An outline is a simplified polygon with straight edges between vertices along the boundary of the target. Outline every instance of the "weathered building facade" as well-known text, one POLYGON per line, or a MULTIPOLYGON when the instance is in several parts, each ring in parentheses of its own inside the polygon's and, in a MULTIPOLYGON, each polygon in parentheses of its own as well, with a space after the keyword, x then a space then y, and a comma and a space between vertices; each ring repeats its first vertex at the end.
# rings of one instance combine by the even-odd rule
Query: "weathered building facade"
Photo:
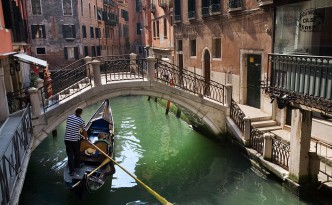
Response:
POLYGON ((100 56, 122 54, 124 53, 125 43, 123 39, 123 27, 124 23, 119 23, 119 16, 121 11, 126 10, 126 1, 116 1, 110 0, 96 1, 74 0, 53 1, 31 0, 28 7, 29 25, 29 30, 31 41, 31 54, 37 57, 48 61, 49 67, 52 71, 69 64, 80 58, 87 56, 100 56))
POLYGON ((210 1, 194 0, 183 1, 174 0, 174 21, 175 49, 175 63, 181 68, 187 68, 196 73, 204 76, 206 81, 211 80, 224 84, 230 83, 233 84, 233 97, 235 101, 265 110, 271 112, 270 107, 261 95, 260 84, 266 75, 267 59, 268 53, 272 51, 272 24, 273 10, 270 6, 273 1, 261 1, 265 3, 260 5, 260 1, 240 0, 214 0, 210 1))

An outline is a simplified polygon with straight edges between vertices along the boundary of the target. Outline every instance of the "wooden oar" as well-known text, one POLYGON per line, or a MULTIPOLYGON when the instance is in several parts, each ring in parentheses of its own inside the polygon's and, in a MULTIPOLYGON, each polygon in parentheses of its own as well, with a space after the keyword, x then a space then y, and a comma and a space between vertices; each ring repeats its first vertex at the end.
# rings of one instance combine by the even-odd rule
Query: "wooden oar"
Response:
MULTIPOLYGON (((105 165, 109 162, 110 162, 110 159, 108 158, 106 158, 101 164, 87 175, 88 177, 92 175, 94 173, 99 169, 105 165)), ((78 182, 72 186, 72 188, 76 187, 81 181, 78 182)))
POLYGON ((134 179, 140 184, 151 194, 159 201, 164 205, 173 205, 173 204, 169 202, 148 186, 142 182, 142 181, 137 178, 132 174, 129 172, 114 160, 108 155, 104 152, 98 147, 89 141, 88 141, 93 147, 100 151, 100 153, 101 153, 109 159, 115 164, 118 166, 130 176, 134 179))

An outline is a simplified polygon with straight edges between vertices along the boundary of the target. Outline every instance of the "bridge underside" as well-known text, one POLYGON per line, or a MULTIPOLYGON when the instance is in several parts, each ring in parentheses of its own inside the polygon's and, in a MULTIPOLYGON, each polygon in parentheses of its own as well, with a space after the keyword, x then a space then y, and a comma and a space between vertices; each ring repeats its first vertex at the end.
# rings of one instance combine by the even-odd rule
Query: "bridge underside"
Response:
POLYGON ((164 84, 159 82, 153 81, 131 80, 133 81, 119 81, 108 84, 102 85, 84 90, 63 101, 59 102, 57 105, 50 108, 38 118, 33 120, 34 134, 34 140, 33 149, 37 147, 59 124, 66 120, 66 119, 78 106, 83 108, 94 104, 105 99, 110 99, 122 96, 138 95, 155 97, 169 100, 178 105, 195 117, 201 124, 205 124, 212 133, 216 135, 226 132, 226 115, 229 115, 229 109, 223 105, 198 95, 194 95, 185 91, 164 84))

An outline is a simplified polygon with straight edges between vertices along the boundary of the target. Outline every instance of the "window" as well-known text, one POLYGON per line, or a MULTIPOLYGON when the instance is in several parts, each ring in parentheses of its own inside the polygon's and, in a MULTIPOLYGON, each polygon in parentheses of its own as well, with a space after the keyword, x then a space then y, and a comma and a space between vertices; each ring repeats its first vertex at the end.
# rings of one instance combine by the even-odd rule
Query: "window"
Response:
POLYGON ((153 21, 153 38, 156 38, 156 23, 157 22, 153 21))
POLYGON ((159 38, 159 21, 160 20, 156 21, 156 29, 157 33, 155 34, 157 34, 157 38, 159 38))
POLYGON ((213 58, 221 58, 221 39, 219 38, 214 38, 212 41, 212 48, 213 58))
POLYGON ((90 27, 90 38, 94 38, 94 28, 92 27, 90 27))
POLYGON ((136 12, 140 12, 141 10, 141 4, 140 0, 136 0, 136 12))
POLYGON ((82 27, 82 36, 83 38, 87 38, 86 27, 84 24, 82 27))
POLYGON ((41 4, 40 0, 31 0, 32 14, 35 15, 41 15, 41 4))
POLYGON ((32 40, 33 39, 35 39, 46 38, 45 25, 31 25, 32 40))
POLYGON ((70 15, 74 14, 72 12, 72 4, 71 0, 63 0, 63 15, 70 15))
POLYGON ((84 8, 83 4, 83 0, 81 0, 81 15, 84 16, 84 9, 82 8, 84 8))
POLYGON ((195 11, 196 9, 195 6, 196 8, 195 4, 195 0, 189 0, 188 3, 188 17, 189 19, 194 18, 195 18, 196 13, 195 11))
POLYGON ((63 38, 68 39, 72 39, 76 38, 75 26, 73 25, 63 25, 63 38))
POLYGON ((65 59, 69 60, 72 59, 78 59, 78 47, 65 47, 64 49, 64 53, 65 59))
POLYGON ((95 46, 92 46, 91 49, 92 53, 92 57, 95 57, 96 55, 96 53, 95 46))
POLYGON ((89 54, 88 50, 88 46, 84 46, 84 56, 88 56, 89 54))
POLYGON ((45 47, 38 47, 40 48, 36 48, 36 53, 37 55, 41 55, 46 54, 46 51, 45 47))
MULTIPOLYGON (((174 12, 175 10, 174 15, 174 20, 177 21, 181 21, 181 0, 174 0, 174 12)), ((204 2, 203 0, 202 2, 204 2)))
POLYGON ((192 39, 191 41, 190 39, 190 56, 196 56, 196 39, 192 39))
POLYGON ((101 46, 96 46, 97 52, 97 56, 101 56, 101 46))
POLYGON ((96 38, 100 38, 101 36, 100 32, 100 28, 95 28, 95 34, 96 38))
POLYGON ((177 51, 182 51, 182 40, 177 40, 177 51))
POLYGON ((89 16, 91 20, 91 4, 89 2, 89 16))
POLYGON ((164 37, 166 40, 167 36, 167 18, 164 18, 164 37))
POLYGON ((141 35, 141 24, 139 23, 137 23, 136 29, 136 33, 137 35, 141 35))

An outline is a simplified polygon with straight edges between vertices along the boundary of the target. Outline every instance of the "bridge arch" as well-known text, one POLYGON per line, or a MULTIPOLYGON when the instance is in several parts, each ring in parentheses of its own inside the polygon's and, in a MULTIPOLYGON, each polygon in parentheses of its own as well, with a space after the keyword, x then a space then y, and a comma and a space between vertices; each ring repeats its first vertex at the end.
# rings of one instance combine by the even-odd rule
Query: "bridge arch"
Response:
POLYGON ((65 101, 61 101, 57 106, 54 106, 36 119, 33 120, 34 132, 34 140, 33 149, 37 147, 49 134, 51 132, 71 114, 72 114, 74 109, 79 106, 83 108, 94 104, 105 99, 112 99, 120 96, 137 95, 141 95, 162 98, 170 101, 190 111, 203 121, 213 133, 217 135, 226 131, 226 115, 229 113, 228 108, 221 104, 210 100, 206 98, 183 91, 156 81, 149 81, 133 80, 131 81, 124 81, 114 82, 89 89, 83 93, 77 94, 71 98, 65 101))

